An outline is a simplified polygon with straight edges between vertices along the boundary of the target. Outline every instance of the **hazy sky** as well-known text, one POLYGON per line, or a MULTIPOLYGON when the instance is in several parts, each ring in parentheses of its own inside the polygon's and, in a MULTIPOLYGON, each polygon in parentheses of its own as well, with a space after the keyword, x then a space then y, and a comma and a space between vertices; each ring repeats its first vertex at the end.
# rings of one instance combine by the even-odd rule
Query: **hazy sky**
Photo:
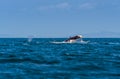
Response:
POLYGON ((0 0, 0 37, 4 36, 13 37, 25 37, 33 35, 33 36, 38 37, 65 37, 76 34, 89 34, 100 33, 105 34, 102 32, 111 32, 120 33, 120 0, 0 0))

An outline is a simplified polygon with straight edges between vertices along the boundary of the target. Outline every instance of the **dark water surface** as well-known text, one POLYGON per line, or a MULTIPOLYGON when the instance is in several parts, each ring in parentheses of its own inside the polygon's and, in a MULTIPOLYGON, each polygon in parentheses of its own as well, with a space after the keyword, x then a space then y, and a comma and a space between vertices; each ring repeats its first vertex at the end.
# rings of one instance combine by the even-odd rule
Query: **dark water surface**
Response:
POLYGON ((88 39, 83 39, 90 41, 88 44, 81 44, 77 43, 71 44, 54 44, 50 42, 55 41, 62 41, 65 39, 52 39, 54 38, 48 39, 33 39, 33 41, 32 42, 28 42, 27 39, 18 39, 12 38, 7 39, 1 38, 0 41, 0 79, 120 79, 120 39, 116 38, 111 38, 103 39, 105 38, 95 39, 90 38, 88 39))

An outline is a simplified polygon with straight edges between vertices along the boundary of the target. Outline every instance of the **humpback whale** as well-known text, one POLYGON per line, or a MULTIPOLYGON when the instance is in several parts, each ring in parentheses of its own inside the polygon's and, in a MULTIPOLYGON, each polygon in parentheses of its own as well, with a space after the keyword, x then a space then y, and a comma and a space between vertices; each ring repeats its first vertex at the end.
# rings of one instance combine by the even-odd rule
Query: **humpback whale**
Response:
POLYGON ((75 35, 77 36, 73 36, 61 42, 51 42, 57 44, 70 43, 78 43, 82 44, 86 44, 90 41, 84 41, 82 40, 83 36, 81 35, 75 35))
POLYGON ((67 42, 72 43, 79 39, 83 40, 82 39, 83 36, 81 35, 78 35, 71 37, 64 41, 67 42))

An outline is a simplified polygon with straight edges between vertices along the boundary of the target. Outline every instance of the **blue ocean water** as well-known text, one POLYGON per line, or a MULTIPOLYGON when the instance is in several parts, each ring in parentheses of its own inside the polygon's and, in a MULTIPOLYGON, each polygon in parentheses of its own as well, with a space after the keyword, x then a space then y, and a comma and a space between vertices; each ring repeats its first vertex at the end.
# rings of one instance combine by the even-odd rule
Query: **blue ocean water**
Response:
POLYGON ((0 79, 120 79, 120 39, 118 38, 86 38, 83 40, 90 41, 88 44, 73 43, 69 44, 56 44, 50 42, 57 41, 62 41, 66 39, 64 38, 36 38, 34 39, 30 42, 28 42, 28 39, 22 38, 1 38, 0 41, 0 79))

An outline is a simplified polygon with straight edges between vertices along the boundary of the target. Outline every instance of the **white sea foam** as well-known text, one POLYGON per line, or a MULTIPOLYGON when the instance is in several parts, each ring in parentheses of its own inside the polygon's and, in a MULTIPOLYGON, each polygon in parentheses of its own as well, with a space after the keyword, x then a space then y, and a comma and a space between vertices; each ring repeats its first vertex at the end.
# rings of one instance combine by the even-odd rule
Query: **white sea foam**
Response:
POLYGON ((90 42, 88 41, 82 41, 70 42, 64 42, 66 41, 58 42, 54 42, 56 41, 50 43, 59 44, 72 44, 76 43, 83 44, 88 44, 90 42))

